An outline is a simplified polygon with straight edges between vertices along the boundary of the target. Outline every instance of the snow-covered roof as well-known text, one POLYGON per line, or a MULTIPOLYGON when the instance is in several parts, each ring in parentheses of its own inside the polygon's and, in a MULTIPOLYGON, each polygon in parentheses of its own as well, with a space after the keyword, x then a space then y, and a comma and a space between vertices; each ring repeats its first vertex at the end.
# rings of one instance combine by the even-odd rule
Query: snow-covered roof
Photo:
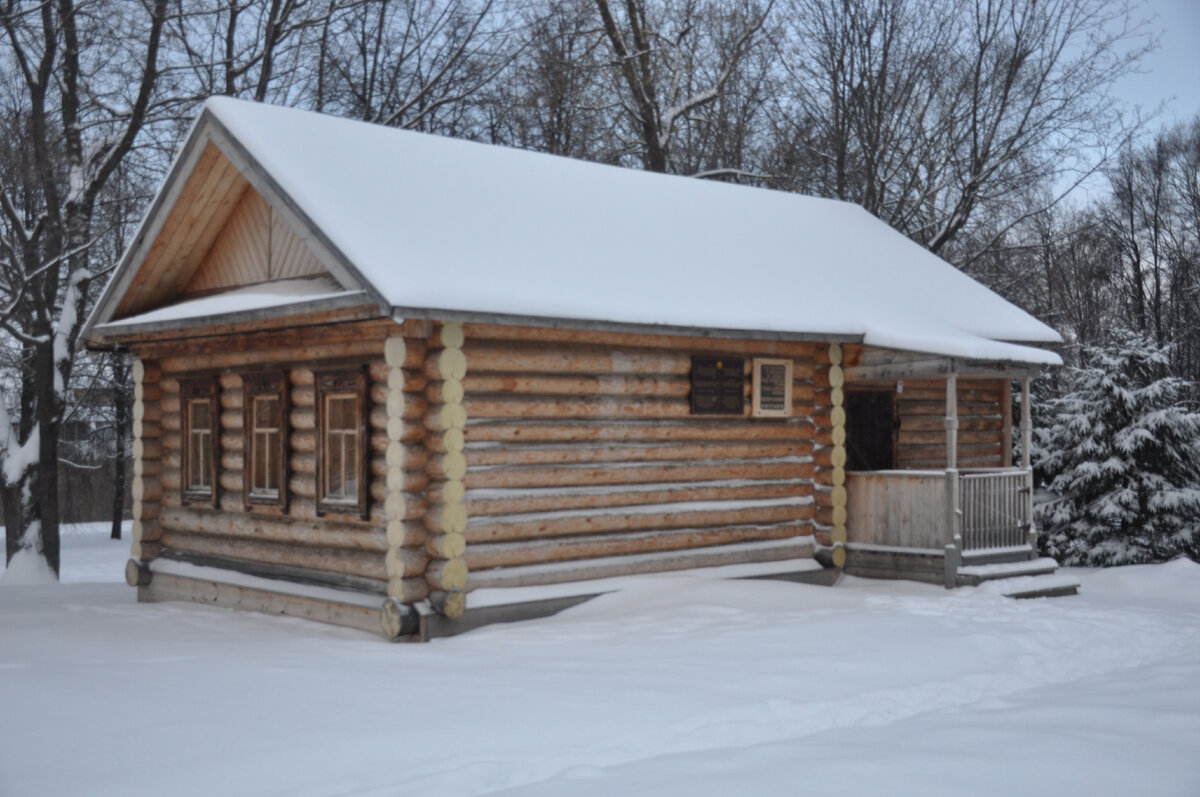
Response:
MULTIPOLYGON (((345 289, 363 289, 397 315, 416 314, 463 318, 486 317, 701 330, 823 336, 883 347, 974 359, 1049 364, 1060 361, 1056 354, 1013 343, 1056 343, 1062 339, 1050 328, 853 204, 755 188, 638 171, 383 127, 305 111, 216 97, 207 102, 192 137, 213 123, 346 266, 345 289)), ((112 320, 119 270, 92 323, 112 320)))

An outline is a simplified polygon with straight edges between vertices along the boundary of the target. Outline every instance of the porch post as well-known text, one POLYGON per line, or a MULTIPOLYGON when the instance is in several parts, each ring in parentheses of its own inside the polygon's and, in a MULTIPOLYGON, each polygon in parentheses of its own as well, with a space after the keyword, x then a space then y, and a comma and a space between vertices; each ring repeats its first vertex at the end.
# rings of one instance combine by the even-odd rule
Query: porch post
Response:
POLYGON ((946 416, 945 420, 947 459, 947 469, 954 470, 957 466, 957 439, 958 423, 956 375, 952 373, 947 377, 946 386, 946 416))
POLYGON ((1022 467, 1025 472, 1025 508, 1027 523, 1027 541, 1032 550, 1031 557, 1037 555, 1038 545, 1037 532, 1033 519, 1033 478, 1031 464, 1031 454, 1032 434, 1030 377, 1025 375, 1022 379, 1022 403, 1020 427, 1022 444, 1022 467))
POLYGON ((1026 376, 1022 378, 1022 403, 1020 427, 1022 446, 1022 468, 1028 470, 1031 466, 1031 433, 1032 429, 1031 414, 1030 377, 1026 376))
POLYGON ((945 419, 947 462, 945 478, 946 493, 945 506, 946 516, 945 520, 947 540, 944 549, 944 576, 946 589, 953 588, 957 582, 957 572, 961 559, 963 544, 960 520, 960 485, 957 470, 957 436, 958 424, 956 375, 952 372, 947 376, 946 387, 946 415, 945 419))

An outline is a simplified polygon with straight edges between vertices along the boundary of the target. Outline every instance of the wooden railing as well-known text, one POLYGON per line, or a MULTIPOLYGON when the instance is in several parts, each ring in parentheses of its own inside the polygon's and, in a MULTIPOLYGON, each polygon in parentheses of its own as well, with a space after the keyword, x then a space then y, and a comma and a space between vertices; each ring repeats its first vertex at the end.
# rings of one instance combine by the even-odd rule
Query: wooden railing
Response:
POLYGON ((1030 525, 1030 472, 1022 469, 975 469, 969 470, 899 470, 847 473, 847 526, 850 544, 942 551, 945 546, 954 545, 957 551, 1027 545, 1030 525))
POLYGON ((1029 472, 1021 470, 974 472, 959 472, 959 505, 962 546, 965 551, 993 548, 1013 547, 1027 544, 1030 524, 1029 472))

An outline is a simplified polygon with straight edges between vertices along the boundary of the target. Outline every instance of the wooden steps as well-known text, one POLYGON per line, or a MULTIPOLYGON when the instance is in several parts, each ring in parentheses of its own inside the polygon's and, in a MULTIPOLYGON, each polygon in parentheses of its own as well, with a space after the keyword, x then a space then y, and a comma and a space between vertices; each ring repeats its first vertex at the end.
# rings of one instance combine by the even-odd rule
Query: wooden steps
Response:
POLYGON ((1014 598, 1058 597, 1077 594, 1080 585, 1077 580, 1057 573, 1058 561, 1048 557, 1035 558, 1033 550, 1028 546, 1019 546, 1011 549, 993 549, 966 553, 963 558, 964 564, 958 568, 955 580, 956 586, 972 586, 1014 598))

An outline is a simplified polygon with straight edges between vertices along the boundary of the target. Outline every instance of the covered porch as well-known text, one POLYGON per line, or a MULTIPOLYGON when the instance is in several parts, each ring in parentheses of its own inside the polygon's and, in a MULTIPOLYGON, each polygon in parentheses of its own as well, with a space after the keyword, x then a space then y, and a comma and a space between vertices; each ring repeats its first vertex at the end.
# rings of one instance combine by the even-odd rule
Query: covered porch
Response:
POLYGON ((1026 583, 1043 576, 1031 594, 1074 594, 1075 588, 1043 577, 1054 575, 1058 563, 1037 555, 1037 531, 1032 520, 1033 492, 1031 449, 1030 383, 1037 370, 1026 366, 867 350, 856 365, 846 368, 847 407, 846 538, 845 573, 869 577, 909 579, 943 584, 948 588, 1001 578, 1026 583), (1012 461, 1012 383, 1020 383, 1020 462, 1012 461), (916 396, 905 397, 906 385, 918 385, 916 396))

